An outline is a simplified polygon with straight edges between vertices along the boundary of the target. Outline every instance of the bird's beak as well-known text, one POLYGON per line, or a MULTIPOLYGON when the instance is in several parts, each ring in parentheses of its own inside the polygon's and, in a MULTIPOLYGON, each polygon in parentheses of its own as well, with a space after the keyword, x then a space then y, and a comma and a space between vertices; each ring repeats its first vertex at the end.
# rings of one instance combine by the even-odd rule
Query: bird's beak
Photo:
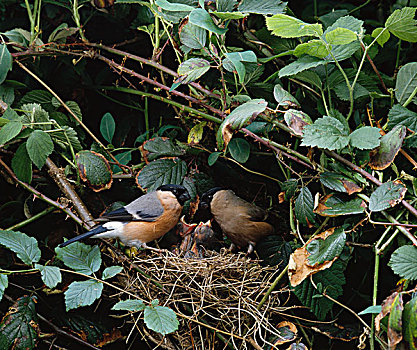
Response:
POLYGON ((191 199, 191 198, 188 192, 185 192, 179 196, 180 201, 183 203, 187 202, 186 201, 191 199))
POLYGON ((209 206, 207 202, 200 202, 199 206, 200 206, 201 209, 207 209, 209 206))

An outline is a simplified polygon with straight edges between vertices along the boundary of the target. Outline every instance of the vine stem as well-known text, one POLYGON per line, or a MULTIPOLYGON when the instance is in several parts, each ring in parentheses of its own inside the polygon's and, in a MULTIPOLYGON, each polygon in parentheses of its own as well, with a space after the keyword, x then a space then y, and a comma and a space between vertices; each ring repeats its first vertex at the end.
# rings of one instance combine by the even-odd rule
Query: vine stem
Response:
POLYGON ((6 230, 14 230, 19 229, 24 226, 31 223, 44 216, 55 210, 56 210, 56 208, 52 206, 50 206, 44 210, 32 216, 27 219, 7 228, 6 230))

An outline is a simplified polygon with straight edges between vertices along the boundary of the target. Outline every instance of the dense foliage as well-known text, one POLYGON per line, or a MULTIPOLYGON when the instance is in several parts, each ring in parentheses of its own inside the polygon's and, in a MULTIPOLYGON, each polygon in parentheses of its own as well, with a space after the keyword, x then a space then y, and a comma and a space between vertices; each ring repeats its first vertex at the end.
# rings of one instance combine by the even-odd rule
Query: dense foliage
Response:
POLYGON ((101 0, 8 0, 0 2, 0 168, 1 174, 0 247, 0 349, 56 346, 48 331, 65 336, 56 343, 74 341, 68 331, 84 336, 76 346, 103 346, 133 331, 129 328, 117 333, 109 313, 141 311, 148 330, 164 336, 176 331, 187 335, 189 321, 218 336, 213 341, 218 348, 227 346, 294 349, 344 347, 393 349, 402 345, 417 350, 417 238, 414 233, 417 222, 417 185, 415 151, 417 144, 417 26, 415 1, 297 1, 287 3, 275 0, 101 0), (77 243, 61 249, 56 245, 78 230, 91 227, 91 220, 117 201, 128 202, 142 193, 168 183, 183 184, 193 196, 184 213, 188 221, 199 222, 206 214, 196 211, 200 195, 213 186, 224 186, 269 211, 278 233, 259 243, 256 252, 263 264, 277 265, 277 270, 258 303, 257 313, 276 307, 266 301, 277 290, 288 292, 285 306, 301 305, 307 308, 289 310, 269 322, 289 321, 255 339, 236 329, 217 329, 203 318, 183 319, 157 299, 143 300, 119 287, 120 274, 130 268, 127 257, 114 247, 114 255, 103 254, 98 247, 77 243), (49 317, 44 313, 55 302, 61 311, 49 317), (91 311, 101 307, 98 318, 91 320, 91 311), (100 318, 113 326, 97 325, 100 318))

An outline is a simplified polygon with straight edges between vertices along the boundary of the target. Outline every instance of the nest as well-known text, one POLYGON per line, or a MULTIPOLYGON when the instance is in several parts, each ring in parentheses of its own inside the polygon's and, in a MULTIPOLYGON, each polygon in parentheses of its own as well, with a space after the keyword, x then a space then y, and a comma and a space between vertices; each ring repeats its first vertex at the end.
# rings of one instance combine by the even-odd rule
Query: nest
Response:
POLYGON ((137 258, 132 262, 141 268, 141 273, 132 273, 132 270, 120 280, 124 289, 146 301, 159 299, 159 304, 171 308, 177 313, 180 324, 178 331, 165 337, 137 325, 138 319, 134 320, 134 327, 160 347, 168 349, 221 349, 230 346, 237 349, 254 348, 260 349, 268 345, 273 347, 274 339, 280 336, 277 326, 286 310, 293 307, 283 306, 290 295, 288 289, 276 290, 271 293, 261 310, 257 309, 261 300, 270 287, 278 272, 277 266, 261 266, 258 260, 250 259, 242 254, 233 254, 223 249, 220 253, 213 251, 207 251, 203 259, 187 259, 169 252, 160 253, 148 252, 144 258, 137 258))

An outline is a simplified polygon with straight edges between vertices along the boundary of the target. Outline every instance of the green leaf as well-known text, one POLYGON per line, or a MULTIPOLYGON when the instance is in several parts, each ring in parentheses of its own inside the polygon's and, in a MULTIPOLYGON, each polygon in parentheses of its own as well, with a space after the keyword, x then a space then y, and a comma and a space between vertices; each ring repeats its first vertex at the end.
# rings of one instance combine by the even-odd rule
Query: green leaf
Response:
POLYGON ((389 31, 384 28, 379 27, 379 28, 374 29, 371 35, 372 35, 373 38, 377 38, 377 43, 382 47, 383 47, 385 43, 389 40, 390 36, 390 35, 389 31))
POLYGON ((180 33, 180 40, 182 44, 192 49, 202 49, 206 44, 207 32, 205 29, 190 23, 187 23, 182 29, 180 33))
POLYGON ((311 125, 306 125, 303 130, 304 132, 304 136, 302 141, 302 145, 307 146, 315 147, 332 150, 338 150, 342 149, 348 145, 349 141, 349 132, 343 124, 338 120, 332 117, 326 116, 318 119, 311 125))
POLYGON ((26 141, 20 145, 16 151, 11 163, 12 169, 16 175, 18 179, 22 181, 27 183, 31 183, 32 177, 32 162, 28 154, 26 146, 26 141))
POLYGON ((107 267, 103 272, 102 277, 103 280, 109 279, 115 276, 121 272, 122 270, 123 272, 123 267, 119 266, 109 266, 111 267, 107 267))
MULTIPOLYGON (((122 152, 116 155, 115 156, 115 157, 119 163, 123 165, 127 165, 131 160, 132 158, 132 154, 133 150, 129 150, 129 151, 122 152)), ((112 168, 112 172, 115 173, 120 172, 122 171, 120 167, 116 165, 113 165, 112 168)))
POLYGON ((54 142, 60 147, 65 150, 69 150, 69 144, 70 143, 74 150, 76 152, 80 151, 82 148, 81 144, 78 138, 78 134, 77 133, 73 128, 66 125, 64 125, 60 128, 64 130, 62 130, 52 133, 51 137, 54 142))
POLYGON ((12 70, 12 57, 6 45, 4 44, 0 44, 0 84, 2 84, 6 78, 8 72, 12 70))
POLYGON ((163 335, 171 333, 177 330, 179 325, 179 322, 176 315, 174 311, 167 307, 159 306, 153 306, 155 307, 146 306, 144 312, 144 319, 146 326, 150 329, 163 335))
POLYGON ((103 155, 92 151, 81 151, 76 154, 76 158, 77 164, 81 178, 88 183, 89 187, 91 187, 96 192, 110 188, 112 183, 112 173, 110 165, 103 155))
POLYGON ((233 158, 240 163, 244 163, 249 159, 250 153, 250 144, 245 140, 241 138, 232 138, 229 143, 228 145, 228 149, 230 152, 233 158))
POLYGON ((175 145, 171 139, 163 137, 156 137, 143 143, 143 154, 144 158, 148 161, 152 161, 158 158, 163 157, 171 157, 180 156, 184 154, 184 150, 181 148, 175 145))
POLYGON ((341 27, 338 27, 326 33, 325 37, 327 42, 332 45, 345 45, 350 43, 353 41, 357 40, 357 36, 356 33, 349 29, 341 27))
POLYGON ((148 164, 141 170, 137 176, 136 181, 139 186, 144 189, 148 189, 150 191, 154 190, 160 186, 166 184, 182 184, 183 181, 187 173, 187 164, 182 160, 176 158, 174 159, 160 159, 153 161, 148 164))
POLYGON ((51 129, 51 127, 49 115, 41 106, 40 104, 34 103, 29 104, 25 104, 20 108, 23 110, 24 114, 22 122, 26 124, 30 124, 31 129, 38 129, 46 131, 51 129))
POLYGON ((54 151, 54 146, 51 137, 45 132, 41 130, 34 130, 30 135, 27 141, 26 146, 27 151, 30 158, 35 165, 40 169, 42 168, 46 161, 46 158, 54 151))
POLYGON ((51 42, 56 42, 61 44, 65 44, 68 37, 71 36, 80 30, 76 27, 71 27, 69 28, 67 23, 63 23, 53 30, 53 32, 49 35, 48 39, 48 43, 51 42))
POLYGON ((380 140, 381 136, 379 128, 367 126, 365 126, 356 130, 349 135, 349 141, 352 147, 360 148, 361 150, 366 149, 372 149, 378 147, 380 144, 380 140))
POLYGON ((207 11, 202 8, 197 8, 192 11, 189 16, 189 23, 196 25, 205 29, 211 32, 221 35, 226 33, 228 29, 226 28, 220 28, 215 25, 210 15, 207 11))
POLYGON ((270 235, 266 237, 257 243, 256 247, 256 251, 259 256, 261 263, 264 266, 268 265, 275 266, 279 265, 279 268, 282 269, 288 264, 290 256, 293 250, 291 244, 283 239, 281 236, 270 235))
POLYGON ((417 28, 416 26, 417 22, 414 18, 415 14, 417 8, 413 7, 404 7, 393 12, 388 18, 385 23, 385 27, 394 35, 398 37, 399 39, 410 42, 417 42, 417 28))
POLYGON ((178 74, 181 78, 181 83, 186 83, 191 82, 197 79, 207 72, 210 68, 210 64, 207 60, 200 58, 191 58, 181 64, 178 68, 178 74))
POLYGON ((360 214, 364 212, 366 208, 366 204, 362 199, 358 198, 348 201, 344 201, 337 197, 338 196, 329 195, 322 201, 314 212, 322 216, 334 217, 343 215, 347 215, 360 214))
POLYGON ((369 202, 369 210, 375 212, 384 210, 394 206, 400 202, 404 197, 405 193, 407 190, 405 186, 401 183, 397 183, 392 181, 388 181, 380 186, 371 194, 369 202))
POLYGON ((212 14, 224 21, 240 19, 247 17, 248 16, 247 12, 246 14, 239 12, 224 12, 214 11, 210 11, 210 14, 212 14))
POLYGON ((75 242, 63 248, 57 247, 56 246, 55 250, 58 259, 62 261, 67 266, 78 272, 88 275, 90 275, 99 270, 101 263, 101 256, 100 251, 98 246, 90 246, 79 242, 75 242))
POLYGON ((278 102, 278 106, 286 106, 297 107, 301 107, 299 103, 295 97, 294 97, 288 92, 279 84, 274 85, 274 90, 273 92, 275 100, 278 102))
POLYGON ((27 265, 32 265, 32 263, 39 261, 41 254, 38 244, 36 239, 18 231, 0 230, 0 244, 16 253, 17 257, 22 260, 23 263, 27 265))
POLYGON ((326 46, 321 40, 316 39, 303 43, 299 44, 295 49, 293 54, 297 57, 299 57, 306 54, 315 57, 319 58, 323 58, 329 55, 329 52, 326 46))
POLYGON ((396 274, 408 280, 417 280, 417 247, 410 245, 404 245, 394 251, 392 255, 388 264, 396 274))
MULTIPOLYGON (((82 120, 82 113, 80 108, 78 104, 74 101, 66 101, 65 103, 74 114, 81 120, 82 120)), ((77 125, 79 124, 78 122, 74 120, 77 125)), ((72 119, 74 118, 72 117, 71 117, 72 119)), ((59 106, 61 105, 60 103, 59 106)))
POLYGON ((28 92, 23 96, 19 102, 23 109, 23 105, 30 104, 36 104, 41 105, 41 107, 49 111, 50 110, 55 107, 52 105, 53 95, 48 91, 35 89, 37 90, 32 90, 28 92))
POLYGON ((143 301, 142 300, 138 300, 134 299, 136 300, 126 300, 120 301, 113 306, 111 310, 122 310, 133 311, 133 312, 137 311, 141 311, 145 309, 145 305, 143 301))
POLYGON ((309 56, 303 56, 296 61, 289 64, 282 68, 279 72, 279 76, 280 78, 297 74, 311 68, 315 68, 316 67, 324 64, 326 62, 323 60, 315 57, 309 56))
POLYGON ((396 126, 400 124, 406 127, 415 132, 417 132, 417 113, 410 110, 396 103, 390 110, 388 114, 389 119, 388 122, 388 128, 391 129, 396 126))
POLYGON ((18 135, 22 129, 23 125, 21 121, 15 120, 17 121, 10 121, 6 124, 0 129, 0 147, 18 135))
POLYGON ((216 7, 217 11, 223 12, 227 12, 232 11, 234 7, 237 3, 237 0, 217 0, 216 3, 216 7))
POLYGON ((414 296, 404 307, 403 315, 402 319, 403 323, 404 339, 409 344, 410 350, 417 350, 417 296, 414 296))
POLYGON ((56 287, 56 285, 62 281, 62 278, 61 273, 59 268, 55 266, 45 266, 37 264, 35 264, 35 268, 37 269, 41 272, 41 276, 42 280, 47 287, 51 289, 55 287, 56 287))
POLYGON ((285 192, 285 200, 288 200, 292 198, 295 194, 297 188, 298 182, 298 180, 296 179, 290 179, 281 183, 281 191, 285 192))
POLYGON ((300 136, 304 135, 303 134, 304 126, 312 124, 312 121, 310 117, 305 113, 301 111, 293 109, 288 109, 284 114, 284 119, 287 125, 292 131, 295 135, 300 136))
POLYGON ((269 15, 267 14, 273 15, 283 13, 286 7, 287 2, 278 1, 262 0, 243 0, 240 4, 238 8, 239 11, 245 13, 251 13, 265 15, 269 15))
POLYGON ((308 83, 315 87, 317 87, 320 91, 322 88, 322 83, 321 79, 318 74, 312 71, 303 71, 294 76, 295 79, 300 80, 304 82, 308 83))
POLYGON ((307 251, 311 254, 307 258, 309 266, 313 266, 322 264, 326 262, 331 261, 342 253, 346 240, 346 235, 343 228, 336 228, 332 234, 328 236, 324 239, 319 238, 317 239, 313 239, 306 247, 307 251))
POLYGON ((215 152, 211 153, 208 157, 208 165, 211 166, 215 164, 219 157, 222 153, 223 152, 215 152))
POLYGON ((307 225, 315 223, 314 212, 313 214, 314 202, 313 197, 310 191, 307 187, 303 187, 300 192, 295 202, 295 214, 297 218, 303 225, 307 225))
MULTIPOLYGON (((314 297, 321 295, 311 283, 309 279, 305 279, 301 284, 294 288, 294 293, 304 306, 309 307, 319 320, 323 320, 332 307, 334 303, 324 297, 314 297)), ((342 287, 345 283, 344 271, 345 267, 341 261, 336 260, 330 268, 320 271, 313 275, 313 280, 316 285, 320 284, 324 287, 326 294, 336 299, 344 292, 342 287)))
POLYGON ((197 144, 201 141, 203 136, 204 128, 206 126, 207 122, 203 121, 205 122, 201 122, 193 126, 188 135, 188 136, 187 140, 188 144, 197 144))
POLYGON ((362 191, 360 187, 350 178, 344 175, 339 173, 329 172, 324 172, 320 174, 320 182, 325 186, 331 189, 336 191, 350 194, 362 191))
POLYGON ((364 310, 358 313, 358 315, 371 314, 379 314, 382 310, 382 306, 380 305, 373 305, 368 307, 364 310))
POLYGON ((96 299, 100 298, 103 289, 103 285, 101 282, 93 280, 88 280, 80 282, 72 282, 69 286, 66 292, 64 293, 65 297, 66 311, 80 307, 85 306, 91 305, 96 299))
POLYGON ((267 27, 274 35, 285 38, 295 38, 305 36, 312 36, 317 37, 323 34, 322 25, 320 24, 309 24, 302 21, 294 17, 289 16, 284 14, 277 14, 271 17, 267 17, 266 20, 267 27))
MULTIPOLYGON (((8 275, 2 274, 0 272, 0 301, 2 300, 4 293, 5 290, 8 286, 8 275)), ((0 341, 0 346, 1 344, 1 339, 0 341)))
POLYGON ((243 83, 246 74, 246 70, 245 65, 241 62, 248 62, 255 63, 257 62, 257 58, 254 52, 249 50, 249 51, 225 53, 226 58, 222 63, 225 69, 229 71, 236 71, 238 75, 240 83, 243 83))
POLYGON ((391 310, 388 317, 388 340, 390 348, 396 348, 396 346, 402 339, 402 319, 403 307, 402 294, 398 293, 395 297, 393 301, 391 306, 391 310))
POLYGON ((371 152, 369 166, 373 169, 378 170, 382 170, 386 168, 391 165, 399 151, 401 147, 406 134, 406 127, 401 125, 397 125, 388 133, 381 137, 380 142, 380 146, 376 149, 371 152))
MULTIPOLYGON (((403 105, 411 95, 416 88, 417 90, 417 62, 411 62, 401 67, 398 73, 396 82, 395 91, 395 95, 398 102, 403 105)), ((413 100, 415 104, 417 99, 414 96, 413 100)))
POLYGON ((2 349, 6 350, 10 349, 17 350, 35 349, 39 334, 38 333, 39 324, 38 323, 38 318, 35 306, 36 306, 36 298, 32 296, 22 296, 11 306, 0 324, 0 345, 2 349))
POLYGON ((164 10, 175 12, 180 12, 193 11, 194 7, 178 2, 169 2, 166 0, 156 0, 156 5, 164 10))
POLYGON ((103 116, 101 120, 100 127, 100 131, 103 137, 107 142, 111 144, 114 136, 115 130, 116 125, 114 119, 111 114, 107 112, 103 116))

